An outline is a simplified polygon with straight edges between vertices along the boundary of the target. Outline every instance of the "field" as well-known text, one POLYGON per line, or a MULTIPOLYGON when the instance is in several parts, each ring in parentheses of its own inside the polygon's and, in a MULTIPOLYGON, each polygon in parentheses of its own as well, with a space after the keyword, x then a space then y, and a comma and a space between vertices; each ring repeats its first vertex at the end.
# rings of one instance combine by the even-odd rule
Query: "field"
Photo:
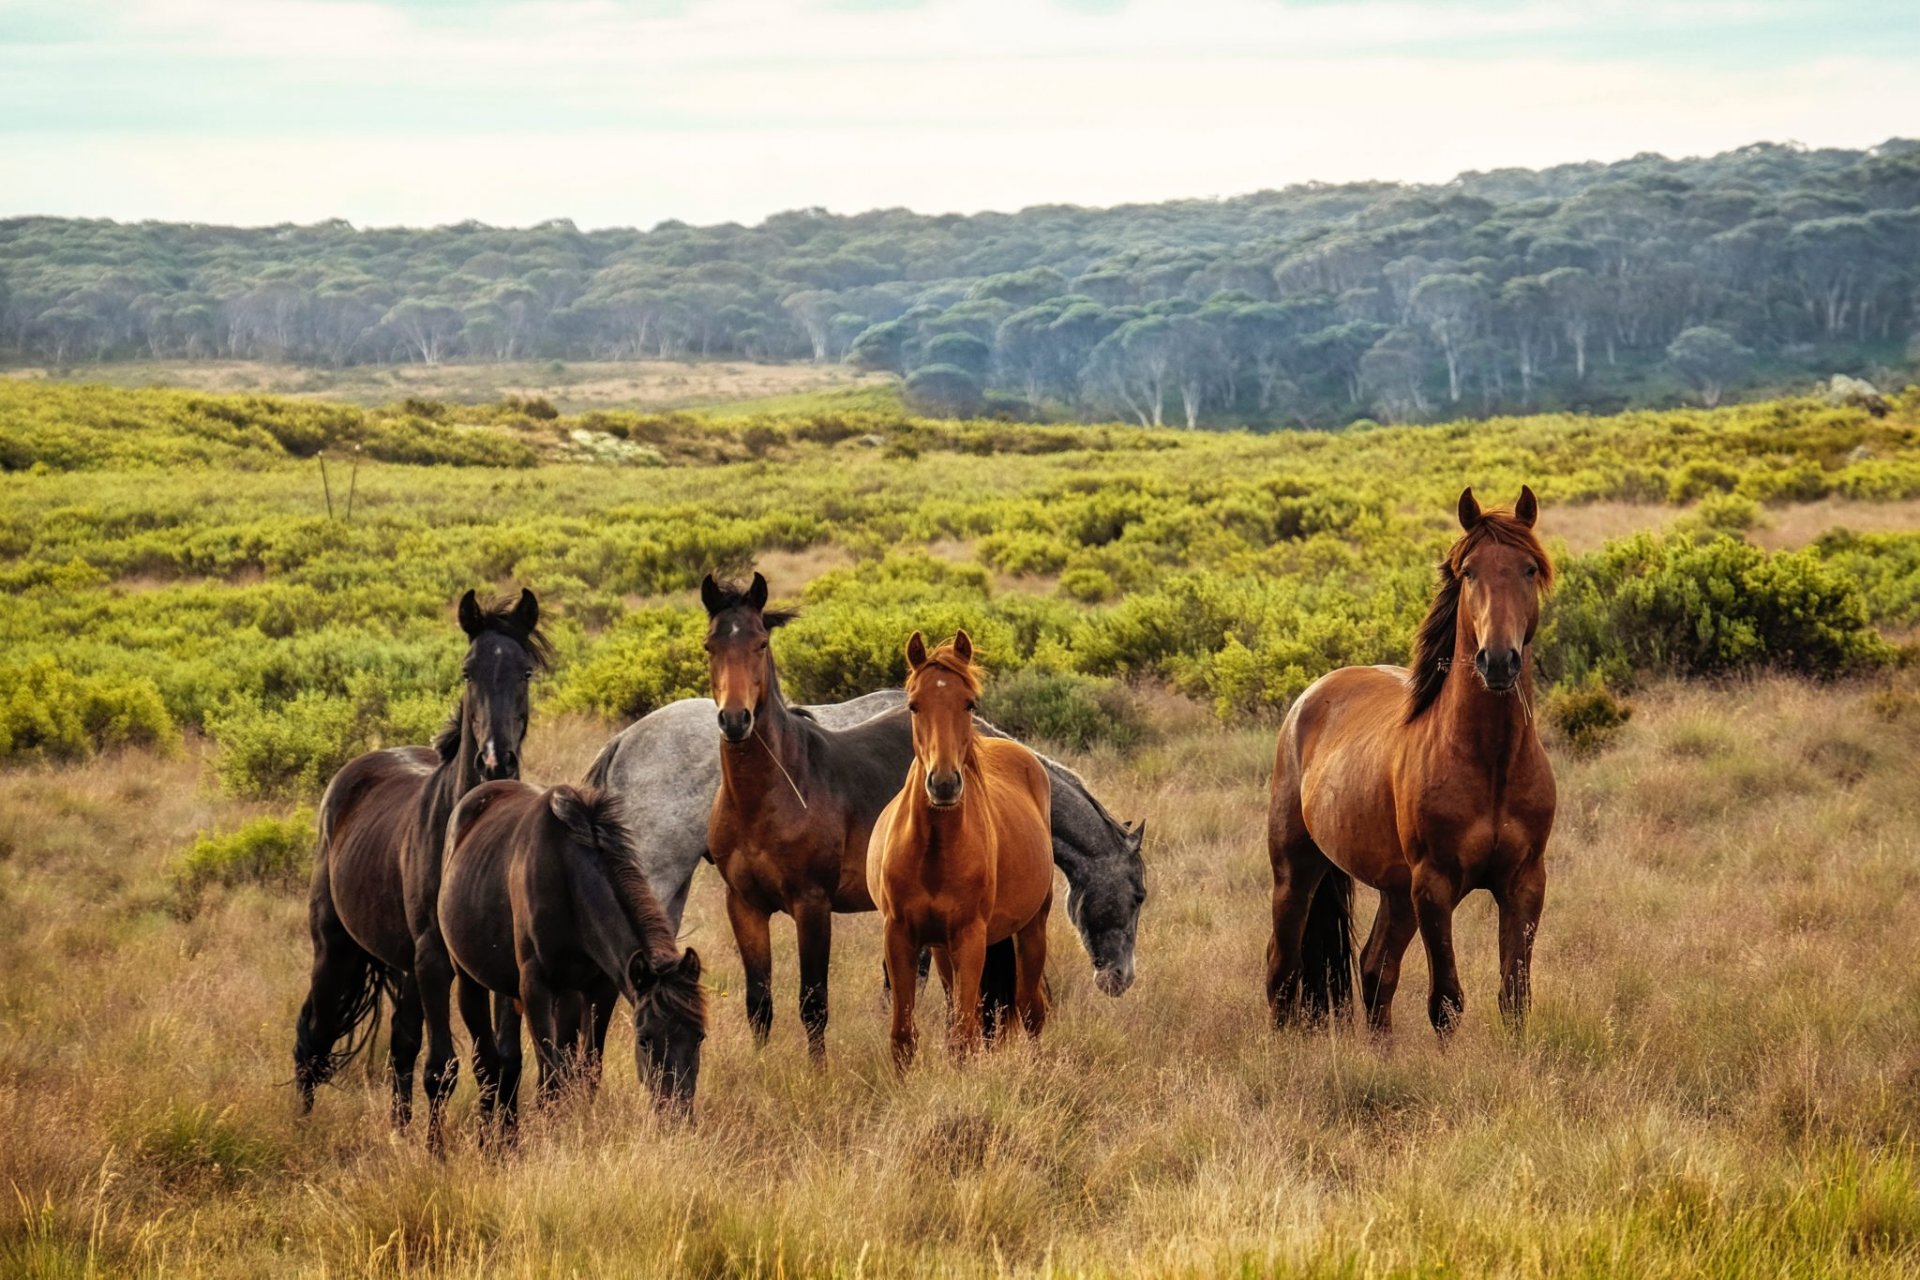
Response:
POLYGON ((1910 781, 1920 715, 1911 669, 1920 608, 1920 401, 1909 394, 1887 420, 1804 402, 1610 419, 1550 418, 1265 438, 916 421, 877 409, 707 417, 607 412, 551 420, 518 404, 363 410, 262 397, 0 386, 0 543, 7 550, 0 646, 0 940, 0 1177, 14 1192, 0 1225, 0 1271, 35 1275, 1106 1274, 1905 1276, 1920 1266, 1920 976, 1906 943, 1920 926, 1920 806, 1910 781), (707 958, 715 1011, 695 1128, 661 1126, 642 1105, 616 1030, 606 1091, 536 1118, 512 1157, 478 1151, 465 1087, 447 1162, 386 1131, 380 1083, 358 1067, 302 1121, 289 1082, 292 1021, 304 988, 304 812, 332 767, 368 743, 418 739, 445 715, 459 660, 448 602, 467 585, 532 584, 551 611, 562 662, 540 686, 525 775, 574 778, 617 724, 702 682, 693 587, 705 570, 758 564, 805 613, 776 646, 795 691, 826 698, 896 680, 905 630, 969 625, 994 671, 987 710, 1077 764, 1120 818, 1146 818, 1149 891, 1133 991, 1103 998, 1064 919, 1052 935, 1055 1015, 1045 1038, 958 1068, 931 1052, 903 1082, 887 1066, 873 918, 839 929, 829 1067, 809 1069, 792 1006, 792 933, 777 928, 775 1041, 753 1052, 713 873, 701 871, 684 936, 707 958), (1461 484, 1505 500, 1528 481, 1564 575, 1538 646, 1561 803, 1529 1031, 1511 1040, 1495 1019, 1492 904, 1473 899, 1459 917, 1467 1024, 1445 1051, 1424 1027, 1425 963, 1410 954, 1394 1035, 1270 1032, 1260 996, 1267 890, 1262 825, 1276 714, 1309 678, 1339 662, 1403 660, 1461 484), (332 456, 334 495, 358 444, 357 514, 328 517, 313 454, 332 456))
POLYGON ((559 361, 370 365, 353 365, 337 369, 249 360, 134 360, 55 367, 25 365, 0 374, 25 380, 137 387, 184 387, 202 391, 264 393, 379 406, 411 396, 458 402, 492 401, 508 395, 543 398, 568 413, 608 407, 660 410, 723 405, 885 385, 891 380, 848 370, 845 366, 687 358, 678 360, 563 362, 559 361))

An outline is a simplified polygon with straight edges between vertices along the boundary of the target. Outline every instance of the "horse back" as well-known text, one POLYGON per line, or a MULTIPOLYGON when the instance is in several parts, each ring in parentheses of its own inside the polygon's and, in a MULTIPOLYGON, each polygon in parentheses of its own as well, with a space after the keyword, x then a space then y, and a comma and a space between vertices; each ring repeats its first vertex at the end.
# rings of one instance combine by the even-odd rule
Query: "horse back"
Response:
POLYGON ((408 971, 413 963, 413 937, 405 907, 403 858, 418 825, 421 796, 440 759, 427 747, 402 747, 367 753, 349 762, 335 775, 323 797, 319 821, 320 844, 315 873, 315 894, 324 895, 335 916, 360 947, 388 966, 408 971))

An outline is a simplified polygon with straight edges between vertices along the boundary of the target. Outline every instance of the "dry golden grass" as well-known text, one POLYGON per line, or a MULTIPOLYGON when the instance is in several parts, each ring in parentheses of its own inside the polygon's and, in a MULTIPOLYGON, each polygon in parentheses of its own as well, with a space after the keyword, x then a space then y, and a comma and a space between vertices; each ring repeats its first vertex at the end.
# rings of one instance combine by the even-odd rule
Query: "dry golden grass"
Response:
POLYGON ((522 362, 425 365, 359 365, 337 370, 257 361, 135 361, 79 365, 57 369, 34 367, 4 371, 0 376, 126 386, 164 386, 216 392, 258 392, 382 405, 409 397, 469 402, 497 400, 507 395, 544 397, 566 413, 601 408, 656 410, 702 407, 888 383, 883 376, 861 374, 840 365, 763 364, 744 361, 687 359, 678 361, 522 362))
MULTIPOLYGON (((1118 1001, 1098 996, 1064 919, 1053 930, 1055 1010, 1046 1038, 956 1069, 934 1051, 902 1082, 887 1067, 875 921, 848 917, 838 930, 830 1067, 810 1070, 793 1010, 791 930, 777 930, 779 1009, 772 1046, 752 1051, 713 873, 703 868, 688 923, 718 995, 695 1129, 661 1128, 642 1104, 619 1027, 602 1097, 534 1117, 518 1154, 491 1159, 474 1147, 470 1084, 458 1096, 455 1151, 444 1165, 384 1128, 381 1094, 358 1067, 302 1121, 286 1079, 307 954, 299 894, 251 889, 215 893, 183 919, 165 879, 171 852, 205 824, 242 815, 200 791, 196 759, 122 757, 68 770, 0 774, 0 1182, 14 1189, 0 1221, 0 1272, 56 1275, 773 1275, 1012 1274, 1913 1275, 1920 1262, 1914 1123, 1920 1116, 1920 796, 1913 784, 1920 696, 1772 681, 1650 691, 1617 745, 1591 760, 1557 754, 1562 801, 1530 1032, 1513 1042, 1493 1017, 1493 913, 1483 894, 1460 912, 1467 1023, 1446 1051, 1424 1026, 1424 963, 1412 954, 1390 1043, 1350 1031, 1274 1035, 1259 997, 1267 882, 1261 835, 1270 730, 1223 731, 1182 702, 1156 697, 1162 740, 1128 760, 1096 755, 1079 761, 1122 816, 1148 818, 1151 887, 1136 989, 1118 1001)), ((606 727, 574 719, 542 725, 528 754, 530 776, 552 777, 583 767, 606 727)))

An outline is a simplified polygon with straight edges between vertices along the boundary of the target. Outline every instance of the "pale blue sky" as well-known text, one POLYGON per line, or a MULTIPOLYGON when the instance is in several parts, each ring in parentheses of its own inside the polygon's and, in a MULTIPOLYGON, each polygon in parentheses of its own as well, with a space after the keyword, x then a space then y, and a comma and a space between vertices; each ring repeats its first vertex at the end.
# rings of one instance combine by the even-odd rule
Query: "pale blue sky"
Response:
POLYGON ((1766 0, 1015 0, 0 0, 0 211, 255 223, 342 216, 361 224, 572 219, 585 226, 758 218, 779 209, 818 204, 844 211, 896 204, 937 211, 1228 194, 1309 179, 1443 179, 1464 168, 1713 151, 1761 139, 1858 146, 1920 132, 1920 5, 1884 0, 1845 4, 1766 0))

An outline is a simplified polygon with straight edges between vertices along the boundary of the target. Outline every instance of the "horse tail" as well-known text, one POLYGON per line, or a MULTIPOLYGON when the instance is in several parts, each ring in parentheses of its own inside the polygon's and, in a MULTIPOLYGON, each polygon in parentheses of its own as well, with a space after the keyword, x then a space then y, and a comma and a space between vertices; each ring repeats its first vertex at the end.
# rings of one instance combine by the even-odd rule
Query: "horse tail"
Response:
POLYGON ((612 766, 621 737, 617 736, 602 747, 589 767, 584 777, 585 786, 595 791, 603 792, 607 791, 612 766))
POLYGON ((351 939, 332 908, 329 858, 335 821, 355 802, 364 783, 343 771, 332 780, 323 798, 317 821, 318 842, 310 907, 316 950, 312 984, 296 1024, 295 1081, 309 1110, 315 1089, 334 1078, 376 1038, 381 1020, 382 998, 397 999, 397 986, 389 969, 351 939))
POLYGON ((618 902, 646 951, 648 963, 655 968, 679 958, 675 933, 640 867, 625 818, 623 804, 616 794, 591 786, 580 788, 562 785, 548 792, 548 807, 554 818, 567 830, 577 845, 590 853, 610 885, 618 902))
POLYGON ((1355 972, 1352 933, 1352 905, 1353 883, 1350 875, 1336 866, 1329 866, 1310 902, 1303 937, 1301 976, 1306 1013, 1311 1017, 1344 1016, 1352 1007, 1355 972))

